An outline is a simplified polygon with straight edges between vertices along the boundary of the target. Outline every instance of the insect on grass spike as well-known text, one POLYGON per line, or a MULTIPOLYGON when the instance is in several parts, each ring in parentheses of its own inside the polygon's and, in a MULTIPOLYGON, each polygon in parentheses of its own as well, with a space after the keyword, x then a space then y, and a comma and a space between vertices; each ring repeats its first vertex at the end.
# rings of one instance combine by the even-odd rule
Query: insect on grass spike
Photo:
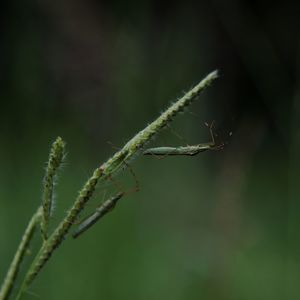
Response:
POLYGON ((105 201, 99 206, 96 208, 95 212, 86 218, 81 222, 76 230, 73 234, 73 238, 76 238, 87 230, 97 222, 102 217, 113 209, 118 201, 124 196, 125 192, 120 192, 105 201))
POLYGON ((174 156, 178 155, 184 156, 182 155, 191 156, 196 155, 201 152, 203 152, 209 150, 218 150, 222 149, 224 145, 223 144, 217 145, 216 145, 212 128, 214 126, 214 122, 213 121, 209 128, 212 140, 211 142, 203 143, 196 145, 189 146, 171 147, 162 147, 150 148, 144 151, 143 154, 146 155, 167 156, 174 156))
POLYGON ((123 162, 129 162, 139 150, 141 150, 145 145, 148 142, 163 129, 166 125, 170 124, 175 116, 180 112, 181 112, 190 105, 198 98, 202 91, 212 83, 218 76, 218 71, 214 71, 209 74, 199 83, 182 97, 174 103, 161 114, 158 118, 137 134, 130 140, 116 156, 120 156, 123 152, 125 155, 123 162))
MULTIPOLYGON (((73 234, 73 238, 76 238, 87 230, 93 225, 101 218, 107 213, 111 211, 115 206, 120 199, 126 194, 133 192, 137 192, 139 189, 139 183, 137 178, 132 168, 128 165, 127 166, 128 168, 135 181, 135 188, 131 190, 126 192, 124 191, 120 192, 106 200, 101 205, 96 208, 95 212, 90 215, 87 217, 82 221, 81 221, 76 230, 73 234)), ((119 184, 110 176, 109 176, 108 180, 111 180, 118 188, 119 184)))
MULTIPOLYGON (((105 162, 95 169, 88 180, 85 182, 78 195, 63 219, 57 226, 49 237, 42 245, 28 269, 23 279, 15 300, 19 300, 26 291, 47 263, 54 253, 65 239, 75 221, 92 197, 99 182, 103 182, 110 175, 115 175, 135 156, 140 153, 144 146, 168 124, 171 123, 175 116, 181 111, 193 103, 198 98, 202 91, 212 83, 218 76, 218 72, 214 71, 209 74, 199 83, 182 97, 167 109, 157 118, 127 142, 122 149, 117 152, 105 162)), ((9 273, 12 270, 10 266, 9 273)))

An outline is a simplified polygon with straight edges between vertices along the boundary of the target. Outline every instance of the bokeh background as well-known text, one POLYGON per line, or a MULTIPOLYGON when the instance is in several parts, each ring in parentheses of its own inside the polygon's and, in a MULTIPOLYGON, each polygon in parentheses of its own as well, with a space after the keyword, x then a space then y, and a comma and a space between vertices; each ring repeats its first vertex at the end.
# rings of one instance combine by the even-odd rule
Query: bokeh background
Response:
MULTIPOLYGON (((42 178, 50 144, 59 134, 67 141, 68 155, 64 167, 60 174, 56 193, 57 201, 52 227, 56 225, 74 200, 80 188, 94 169, 160 113, 171 102, 217 67, 222 75, 184 115, 177 117, 171 127, 162 132, 152 145, 189 145, 209 141, 210 137, 205 122, 216 122, 215 132, 218 141, 227 144, 223 151, 206 152, 193 157, 167 157, 160 160, 154 157, 138 157, 132 166, 141 187, 139 192, 127 195, 113 212, 77 240, 68 237, 37 278, 23 299, 158 299, 188 300, 199 299, 229 300, 248 299, 300 299, 299 185, 300 147, 299 117, 300 101, 300 5, 295 1, 250 1, 242 0, 174 1, 170 3, 159 1, 95 1, 90 0, 26 1, 1 1, 0 18, 1 109, 0 117, 0 279, 4 276, 28 220, 40 202, 42 178)), ((99 187, 87 210, 92 209, 116 188, 111 182, 99 187)), ((125 190, 134 187, 134 180, 128 171, 117 177, 125 190)), ((20 273, 18 284, 40 241, 37 237, 20 273)))

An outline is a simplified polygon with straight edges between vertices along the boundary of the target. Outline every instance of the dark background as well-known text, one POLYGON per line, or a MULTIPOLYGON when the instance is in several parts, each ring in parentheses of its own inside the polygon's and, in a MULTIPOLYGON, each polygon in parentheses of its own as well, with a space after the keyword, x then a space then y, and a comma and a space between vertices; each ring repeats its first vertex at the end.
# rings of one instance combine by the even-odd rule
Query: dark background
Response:
MULTIPOLYGON (((159 160, 154 157, 139 157, 132 166, 141 187, 140 192, 127 195, 114 212, 77 240, 67 238, 35 281, 25 299, 200 299, 228 300, 249 299, 296 299, 300 298, 299 179, 300 40, 299 35, 300 5, 293 1, 276 2, 272 1, 174 1, 170 4, 159 1, 15 1, 1 2, 0 19, 0 74, 1 78, 0 139, 0 274, 3 278, 28 220, 40 202, 42 178, 50 144, 60 134, 67 143, 68 155, 57 186, 57 206, 52 225, 56 225, 74 200, 78 191, 94 169, 160 113, 170 102, 180 96, 212 70, 219 69, 221 76, 185 114, 180 117, 154 141, 153 145, 189 145, 209 141, 210 137, 205 122, 216 122, 215 131, 218 141, 228 143, 223 150, 202 153, 194 157, 169 157, 159 160)), ((88 209, 92 208, 115 188, 109 184, 100 186, 88 209)), ((126 190, 135 185, 131 175, 125 171, 118 178, 126 190)), ((33 243, 32 254, 22 266, 25 270, 39 243, 38 237, 33 243)))

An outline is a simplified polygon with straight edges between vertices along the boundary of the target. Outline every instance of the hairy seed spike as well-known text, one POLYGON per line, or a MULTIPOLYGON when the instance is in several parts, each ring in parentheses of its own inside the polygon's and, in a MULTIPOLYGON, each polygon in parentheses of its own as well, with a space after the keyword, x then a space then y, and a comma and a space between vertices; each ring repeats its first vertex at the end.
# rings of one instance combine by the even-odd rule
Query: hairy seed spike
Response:
POLYGON ((65 155, 64 150, 65 152, 65 142, 59 136, 52 145, 51 148, 48 161, 44 178, 43 183, 43 189, 42 202, 43 212, 41 222, 41 233, 45 241, 48 237, 48 226, 50 217, 53 210, 54 204, 54 187, 57 174, 57 171, 61 165, 63 161, 65 155))

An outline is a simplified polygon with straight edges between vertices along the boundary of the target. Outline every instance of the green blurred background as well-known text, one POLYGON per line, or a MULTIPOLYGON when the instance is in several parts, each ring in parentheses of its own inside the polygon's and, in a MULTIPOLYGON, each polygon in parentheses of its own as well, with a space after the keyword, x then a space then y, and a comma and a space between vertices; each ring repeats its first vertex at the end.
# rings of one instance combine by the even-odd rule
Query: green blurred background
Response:
MULTIPOLYGON (((185 114, 180 116, 154 141, 152 145, 185 145, 209 141, 210 137, 205 122, 216 121, 215 132, 219 141, 228 143, 224 150, 202 153, 194 157, 171 157, 159 160, 152 157, 139 157, 132 166, 141 186, 140 192, 131 194, 121 200, 117 208, 93 228, 75 241, 68 237, 37 278, 24 299, 170 299, 175 300, 300 299, 299 183, 300 143, 299 118, 300 102, 300 51, 299 26, 300 5, 288 0, 284 2, 239 0, 173 1, 171 5, 160 1, 98 1, 94 0, 26 1, 1 2, 0 56, 1 76, 0 142, 0 279, 4 276, 29 218, 40 202, 42 177, 51 142, 60 134, 67 142, 68 155, 57 186, 57 203, 52 225, 56 225, 74 200, 78 191, 93 170, 154 118, 171 102, 217 67, 222 76, 185 114)), ((99 188, 88 209, 90 210, 114 189, 111 183, 99 188)), ((118 177, 125 189, 130 189, 135 183, 128 171, 118 177)), ((38 237, 32 245, 32 253, 23 264, 18 284, 39 243, 38 237)))

